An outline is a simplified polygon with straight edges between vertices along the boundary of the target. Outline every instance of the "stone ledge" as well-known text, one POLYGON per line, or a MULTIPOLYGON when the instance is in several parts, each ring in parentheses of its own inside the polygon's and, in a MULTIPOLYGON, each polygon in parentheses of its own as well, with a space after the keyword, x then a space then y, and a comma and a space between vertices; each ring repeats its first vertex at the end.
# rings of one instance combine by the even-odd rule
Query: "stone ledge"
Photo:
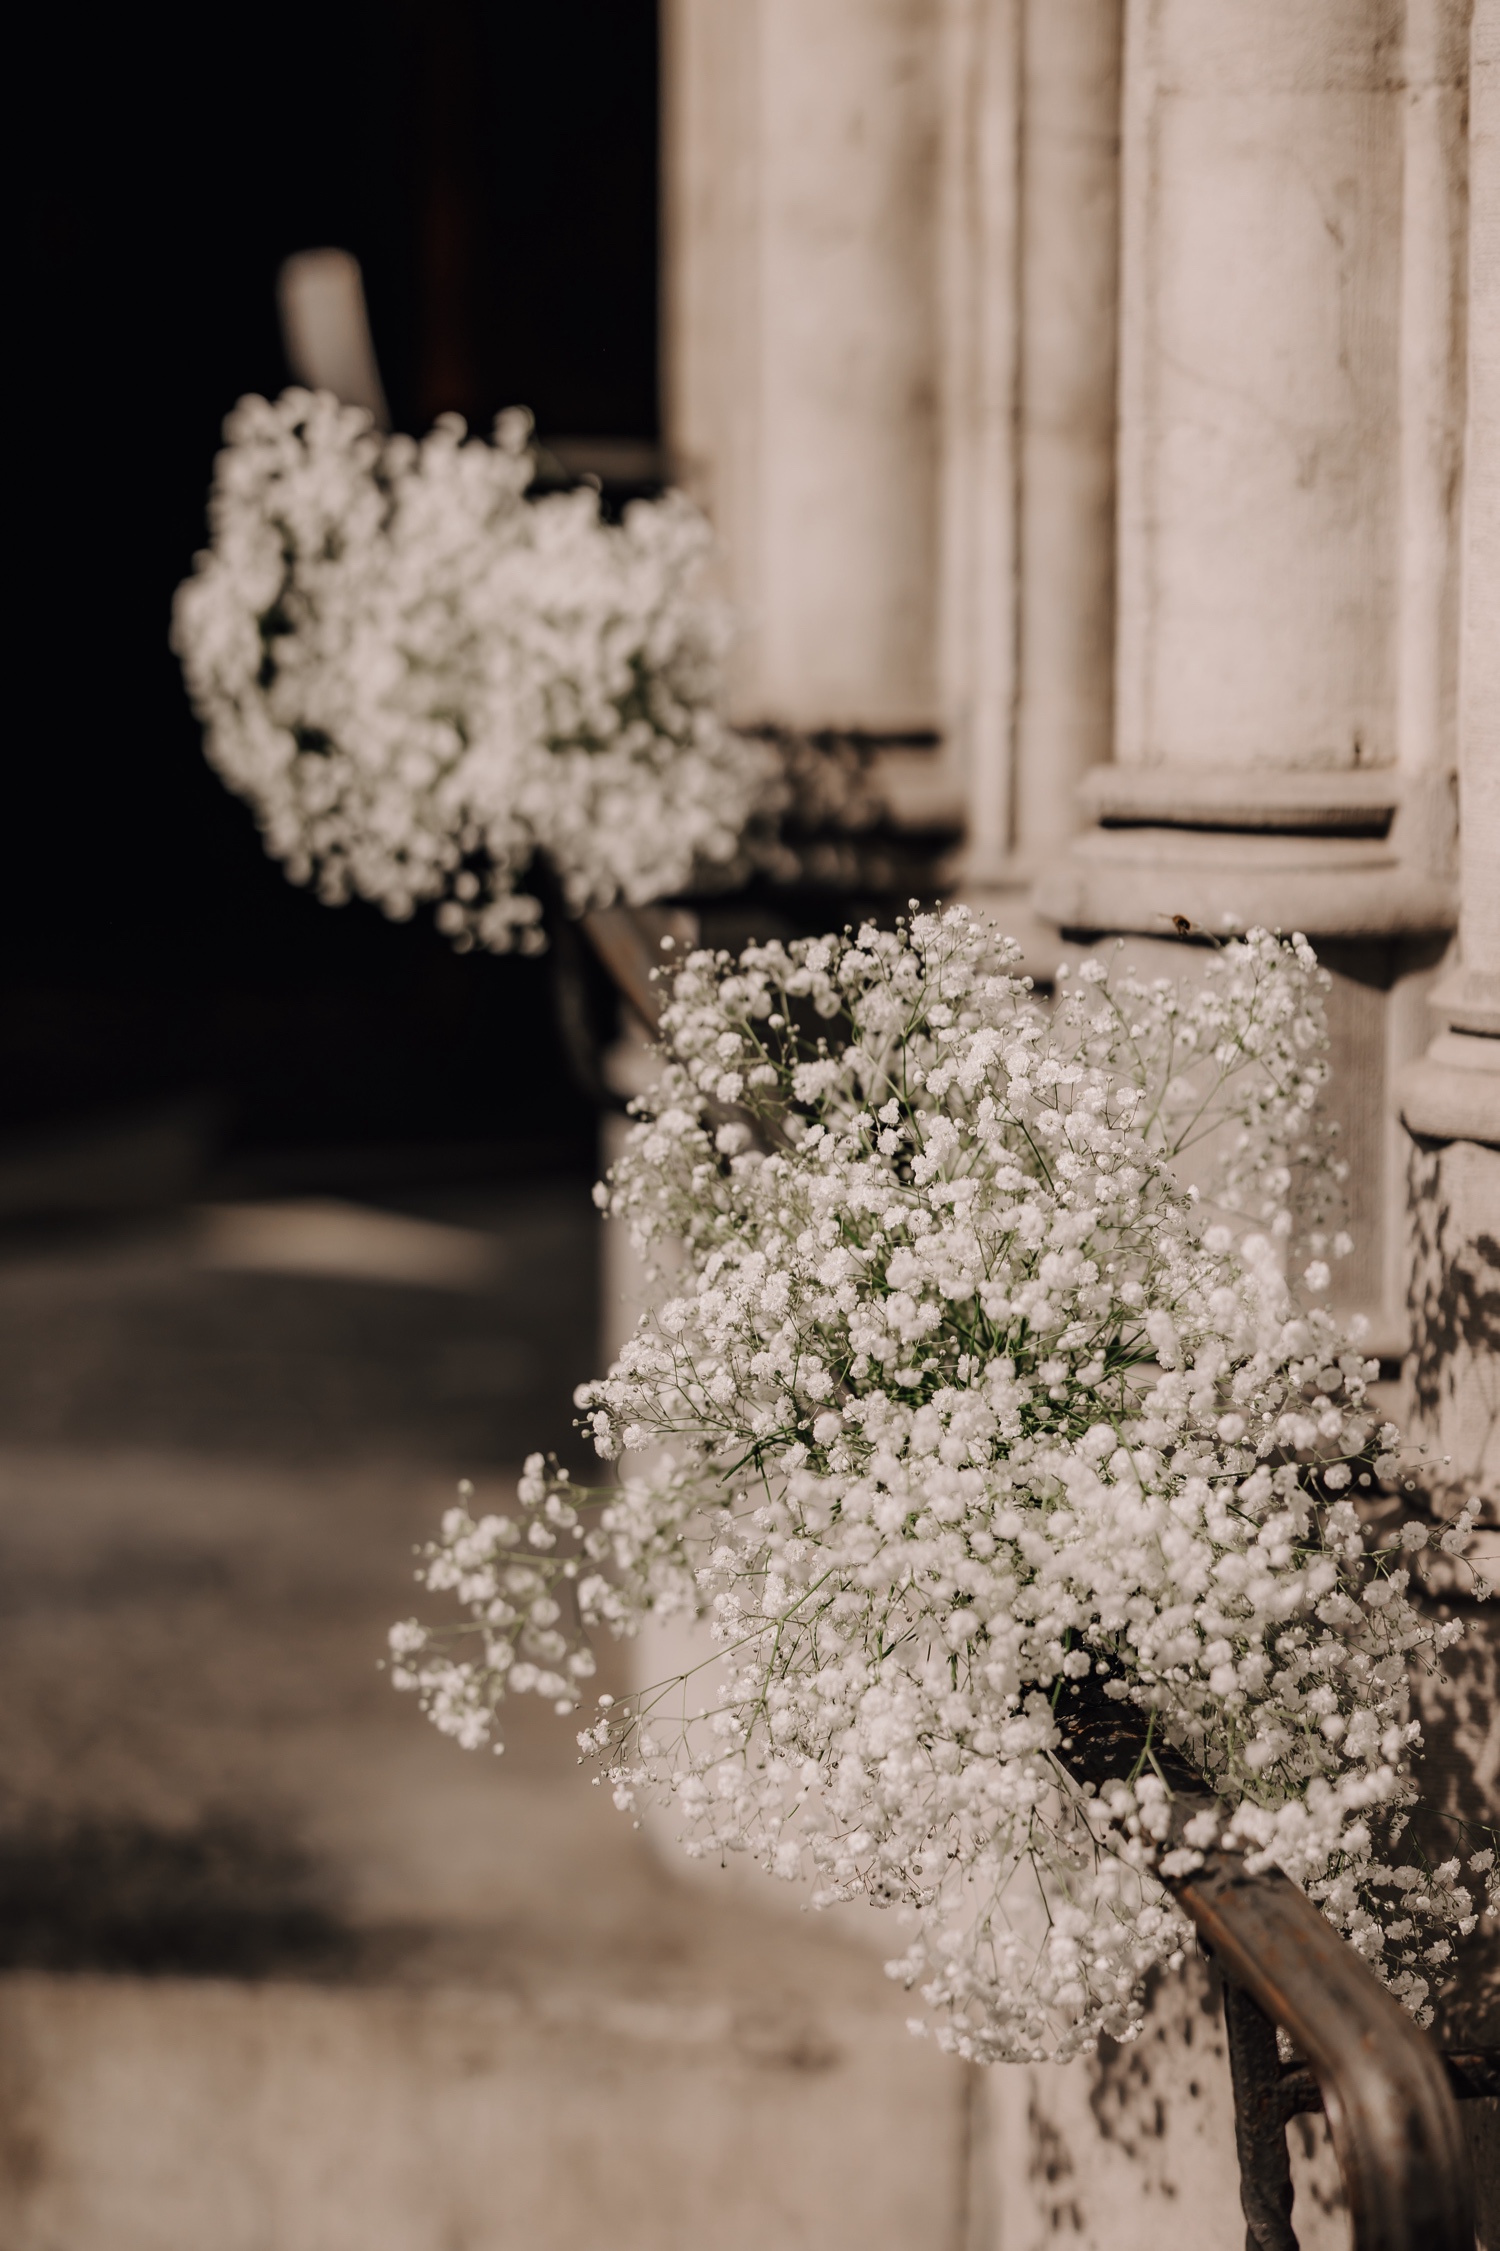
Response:
POLYGON ((1457 913, 1451 885, 1410 868, 1388 849, 1343 838, 1308 838, 1139 828, 1095 831, 1079 839, 1063 862, 1042 876, 1032 897, 1037 913, 1061 930, 1166 935, 1176 915, 1217 933, 1231 916, 1236 926, 1302 931, 1312 938, 1386 938, 1449 931, 1457 913))
POLYGON ((1500 1037, 1500 974, 1461 968, 1443 977, 1429 995, 1428 1005, 1447 1027, 1458 1032, 1500 1037))
POLYGON ((886 2016, 824 2007, 816 1994, 795 2011, 649 2006, 572 1993, 525 2002, 508 1993, 30 1976, 0 1979, 0 2086, 9 2161, 0 2175, 0 2238, 15 2251, 259 2251, 497 2251, 521 2243, 546 2251, 610 2244, 612 2251, 755 2251, 766 2242, 813 2251, 908 2251, 956 2239, 963 2213, 968 2074, 886 2016))
POLYGON ((1409 1132, 1424 1139, 1436 1141, 1465 1141, 1500 1147, 1500 1040, 1469 1032, 1453 1031, 1438 1035, 1424 1056, 1398 1073, 1393 1090, 1397 1111, 1409 1132))
POLYGON ((1394 768, 1310 772, 1300 769, 1212 767, 1201 772, 1175 764, 1144 766, 1114 764, 1094 769, 1080 786, 1079 800, 1102 826, 1138 825, 1291 833, 1386 835, 1403 801, 1403 779, 1394 768))
POLYGON ((1451 874, 1453 805, 1447 776, 1404 778, 1390 770, 1308 773, 1266 769, 1197 769, 1103 767, 1090 776, 1080 795, 1097 822, 1043 873, 1032 897, 1038 913, 1061 930, 1163 935, 1177 915, 1217 932, 1229 916, 1240 928, 1258 924, 1317 937, 1389 938, 1450 930, 1456 922, 1456 894, 1451 874))

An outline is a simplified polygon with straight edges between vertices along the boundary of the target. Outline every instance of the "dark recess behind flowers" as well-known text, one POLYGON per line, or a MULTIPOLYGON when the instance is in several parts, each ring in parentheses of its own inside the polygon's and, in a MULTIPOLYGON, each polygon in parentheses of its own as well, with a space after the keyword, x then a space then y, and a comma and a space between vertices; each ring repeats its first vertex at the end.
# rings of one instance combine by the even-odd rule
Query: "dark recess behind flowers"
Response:
POLYGON ((656 21, 652 0, 365 0, 314 0, 290 18, 210 10, 33 15, 14 67, 31 136, 24 178, 13 421, 20 523, 15 548, 7 878, 0 890, 0 1139, 191 1094, 233 1150, 355 1144, 543 1143, 555 1160, 589 1162, 592 1119, 561 1063, 542 964, 455 958, 423 920, 396 927, 362 904, 334 913, 290 887, 262 853, 249 815, 209 774, 166 640, 170 594, 204 535, 204 498, 223 413, 247 389, 274 394, 287 379, 272 299, 276 266, 293 249, 333 241, 361 256, 395 421, 416 429, 450 406, 481 427, 503 403, 530 403, 544 433, 656 438, 656 21))

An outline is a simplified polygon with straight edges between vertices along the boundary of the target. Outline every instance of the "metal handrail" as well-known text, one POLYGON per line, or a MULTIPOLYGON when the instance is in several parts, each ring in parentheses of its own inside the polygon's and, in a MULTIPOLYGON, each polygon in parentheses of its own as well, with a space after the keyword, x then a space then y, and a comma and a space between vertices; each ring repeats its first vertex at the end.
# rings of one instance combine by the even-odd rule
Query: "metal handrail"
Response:
MULTIPOLYGON (((1163 1881, 1189 1916, 1226 1981, 1225 2012, 1248 2251, 1297 2251, 1285 2124, 1298 2110, 1325 2109, 1353 2220, 1355 2251, 1474 2251, 1470 2166, 1448 2071, 1433 2043, 1305 1894, 1277 1869, 1252 1872, 1241 1855, 1216 1849, 1191 1873, 1163 1881), (1278 2053, 1277 2026, 1285 2031, 1308 2068, 1285 2073, 1278 2053)), ((1107 1702, 1090 1675, 1059 1702, 1060 1760, 1078 1782, 1096 1786, 1139 1771, 1148 1749, 1148 1716, 1127 1701, 1107 1702)), ((1149 1745, 1157 1771, 1173 1793, 1173 1833, 1215 1804, 1200 1775, 1168 1742, 1149 1745)), ((1462 2093, 1492 2092, 1494 2058, 1474 2057, 1462 2093)))
MULTIPOLYGON (((1500 2098, 1500 2048, 1439 2051, 1440 2059, 1452 2093, 1458 2101, 1500 2098)), ((1323 2110, 1322 2094, 1315 2077, 1303 2063, 1284 2063, 1281 2067, 1281 2100, 1287 2117, 1323 2110)))
MULTIPOLYGON (((1475 2251, 1471 2170, 1454 2094, 1496 2093, 1498 2060, 1491 2052, 1446 2062, 1407 2012, 1301 1890, 1276 1869, 1251 1873, 1241 1855, 1215 1850, 1195 1872, 1168 1883, 1224 1976, 1226 2037, 1231 2068, 1247 2251, 1298 2251, 1286 2127, 1291 2115, 1323 2108, 1348 2197, 1356 2251, 1475 2251), (1283 2028, 1307 2066, 1282 2066, 1276 2027, 1283 2028)), ((1145 1739, 1144 1716, 1127 1704, 1107 1703, 1076 1688, 1059 1715, 1066 1730, 1060 1761, 1082 1782, 1139 1770, 1145 1739)), ((660 997, 651 975, 664 927, 628 909, 586 915, 585 932, 622 994, 651 1033, 659 1029, 660 997)), ((1201 1780, 1167 1744, 1156 1744, 1153 1761, 1177 1797, 1180 1818, 1209 1804, 1201 1780)))
POLYGON ((1296 2251, 1285 2127, 1290 2114, 1312 2106, 1311 2089, 1281 2067, 1274 2027, 1282 2027, 1306 2061, 1321 2096, 1351 2212, 1356 2251, 1474 2251, 1474 2224, 1469 2160, 1449 2075, 1435 2046, 1306 1895, 1276 1870, 1251 1874, 1237 1854, 1213 1853, 1202 1868, 1171 1886, 1226 1978, 1226 2026, 1234 2091, 1248 2251, 1296 2251))
POLYGON ((580 919, 581 930, 620 994, 652 1038, 659 1034, 663 993, 653 974, 663 965, 662 942, 666 938, 685 951, 697 943, 697 920, 683 909, 615 907, 589 910, 580 919))

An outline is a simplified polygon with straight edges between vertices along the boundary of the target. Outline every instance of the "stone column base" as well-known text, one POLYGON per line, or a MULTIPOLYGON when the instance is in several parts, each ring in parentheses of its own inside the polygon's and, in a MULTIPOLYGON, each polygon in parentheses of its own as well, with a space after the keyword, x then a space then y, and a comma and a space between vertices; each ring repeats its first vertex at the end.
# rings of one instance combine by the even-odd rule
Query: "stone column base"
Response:
POLYGON ((1342 1124, 1350 1178, 1349 1225, 1357 1248, 1338 1276, 1341 1309, 1366 1315, 1369 1348, 1387 1363, 1401 1360, 1409 1342, 1405 1304, 1405 1140, 1390 1113, 1390 1085, 1423 1044, 1425 993, 1447 950, 1456 912, 1451 869, 1454 817, 1451 777, 1402 775, 1393 768, 1312 772, 1271 767, 1219 768, 1164 764, 1096 769, 1081 794, 1095 821, 1041 874, 1032 897, 1037 913, 1070 940, 1117 932, 1154 942, 1150 974, 1182 974, 1188 962, 1165 958, 1180 925, 1201 938, 1257 925, 1310 936, 1333 979, 1329 1008, 1333 1071, 1329 1110, 1342 1124))

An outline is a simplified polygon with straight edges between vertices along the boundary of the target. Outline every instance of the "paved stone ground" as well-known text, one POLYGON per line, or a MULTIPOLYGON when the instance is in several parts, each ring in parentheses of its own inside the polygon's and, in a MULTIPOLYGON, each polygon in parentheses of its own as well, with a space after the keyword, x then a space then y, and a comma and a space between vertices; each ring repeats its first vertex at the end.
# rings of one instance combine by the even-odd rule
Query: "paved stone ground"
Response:
MULTIPOLYGON (((388 1622, 411 1606, 411 1556, 464 1474, 501 1500, 532 1446, 573 1449, 571 1389, 596 1361, 598 1228, 585 1181, 552 1179, 404 1199, 429 1234, 321 1201, 160 1216, 124 1226, 0 1237, 0 2243, 26 2251, 595 2251, 758 2251, 766 2243, 854 2251, 1038 2251, 1059 2238, 1093 2251, 1236 2251, 1242 2239, 1222 2041, 1195 1988, 1167 1998, 1157 2037, 1092 2069, 974 2076, 905 2034, 906 2005, 867 1942, 710 1880, 679 1881, 577 1767, 569 1726, 527 1701, 512 1716, 503 1759, 465 1755, 437 1737, 377 1669, 388 1622), (1186 2052, 1174 2009, 1202 2034, 1201 2098, 1164 2116, 1155 2074, 1186 2052)), ((1331 2251, 1345 2231, 1325 2148, 1296 2151, 1303 2244, 1331 2251)))
POLYGON ((106 1228, 13 1232, 0 1239, 0 1443, 109 1450, 141 1448, 288 1464, 389 1459, 475 1467, 516 1461, 532 1446, 570 1443, 572 1385, 594 1370, 598 1223, 584 1180, 540 1180, 483 1191, 446 1189, 403 1199, 402 1211, 479 1233, 494 1245, 493 1281, 479 1289, 425 1289, 308 1273, 226 1271, 213 1266, 213 1235, 195 1210, 106 1228))
POLYGON ((488 1245, 476 1286, 436 1289, 321 1273, 223 1270, 224 1221, 186 1212, 111 1230, 12 1236, 0 1248, 0 1897, 0 2239, 29 2251, 305 2251, 483 2251, 522 2239, 548 2248, 780 2241, 901 2247, 960 2240, 967 2077, 904 2034, 905 2003, 869 1953, 827 1930, 674 1879, 578 1767, 570 1727, 528 1701, 515 1713, 503 1759, 465 1755, 438 1737, 377 1669, 388 1622, 412 1606, 411 1557, 463 1473, 501 1499, 531 1446, 573 1449, 571 1390, 595 1364, 597 1221, 583 1180, 411 1198, 405 1209, 488 1245))
MULTIPOLYGON (((0 1699, 10 1718, 0 1738, 0 1949, 11 1966, 367 1973, 462 1950, 466 1973, 512 1982, 570 1967, 655 1990, 669 1962, 711 1942, 728 1966, 744 1913, 677 1885, 578 1767, 570 1727, 528 1699, 508 1713, 504 1758, 466 1756, 438 1738, 377 1670, 388 1622, 412 1606, 411 1556, 464 1474, 502 1502, 529 1446, 577 1454, 570 1392, 595 1363, 597 1222, 583 1182, 538 1182, 492 1194, 427 1198, 425 1213, 492 1236, 499 1250, 488 1287, 442 1291, 302 1274, 215 1271, 193 1214, 127 1232, 12 1244, 0 1274, 0 1699)), ((849 1953, 850 1992, 883 1991, 864 1954, 849 1953)), ((796 1965, 805 1938, 775 1920, 778 1943, 796 1965)))

